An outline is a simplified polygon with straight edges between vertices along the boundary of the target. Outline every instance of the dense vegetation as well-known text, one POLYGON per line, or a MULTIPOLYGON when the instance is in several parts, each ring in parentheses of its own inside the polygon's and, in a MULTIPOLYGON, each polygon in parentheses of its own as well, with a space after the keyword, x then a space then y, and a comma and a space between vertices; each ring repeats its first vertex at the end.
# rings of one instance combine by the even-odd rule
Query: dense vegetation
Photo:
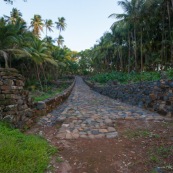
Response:
POLYGON ((27 84, 31 85, 34 83, 39 85, 43 91, 43 85, 47 83, 51 80, 54 80, 63 74, 71 74, 75 73, 77 69, 77 65, 75 61, 77 54, 77 52, 71 50, 63 45, 64 40, 61 32, 65 30, 66 26, 66 22, 64 17, 59 17, 57 22, 54 22, 50 19, 43 20, 40 15, 34 15, 30 22, 30 26, 27 26, 25 21, 22 17, 21 12, 14 7, 9 16, 4 16, 0 18, 0 66, 8 68, 9 67, 15 68, 19 70, 21 74, 25 76, 27 80, 27 84), (48 36, 48 33, 53 31, 54 24, 59 31, 58 39, 54 39, 48 36), (43 29, 47 32, 44 39, 41 39, 41 33, 43 29), (55 42, 58 42, 56 47, 55 42))
POLYGON ((83 71, 85 74, 87 71, 100 72, 121 71, 130 73, 132 71, 140 72, 145 71, 151 71, 166 70, 173 67, 173 0, 122 0, 117 3, 123 8, 124 12, 123 14, 112 14, 108 17, 116 19, 110 28, 111 32, 106 32, 91 49, 80 52, 80 65, 81 69, 88 69, 83 71))
POLYGON ((116 71, 105 73, 95 74, 95 75, 91 77, 91 81, 101 83, 105 83, 112 82, 124 84, 131 83, 141 82, 148 81, 155 81, 160 79, 164 77, 169 78, 167 79, 172 79, 173 77, 173 72, 172 70, 168 70, 163 74, 157 71, 151 72, 143 72, 139 73, 133 72, 129 73, 121 72, 114 72, 116 71))
POLYGON ((52 154, 56 152, 56 149, 50 146, 49 145, 46 141, 40 137, 35 136, 33 135, 29 135, 27 136, 23 134, 17 130, 11 128, 1 122, 0 125, 0 172, 7 173, 33 173, 35 172, 40 173, 44 172, 47 167, 49 163, 50 157, 52 154))

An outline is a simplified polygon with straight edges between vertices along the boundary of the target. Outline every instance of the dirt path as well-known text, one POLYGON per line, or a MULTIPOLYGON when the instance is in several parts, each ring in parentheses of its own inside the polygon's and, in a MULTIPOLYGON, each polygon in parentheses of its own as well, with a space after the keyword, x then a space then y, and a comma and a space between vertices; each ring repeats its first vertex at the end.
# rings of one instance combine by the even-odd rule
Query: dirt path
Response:
POLYGON ((58 163, 61 161, 54 158, 51 163, 55 170, 51 172, 64 173, 131 173, 135 173, 157 171, 167 163, 167 167, 170 161, 173 161, 172 149, 170 147, 173 143, 173 137, 172 124, 170 123, 165 125, 164 118, 155 113, 150 112, 133 106, 122 103, 99 94, 91 90, 83 81, 80 77, 77 77, 75 86, 69 99, 61 106, 46 116, 41 118, 37 125, 30 130, 29 133, 36 133, 44 136, 49 141, 60 149, 60 154, 63 159, 63 163, 58 163), (161 162, 164 160, 158 156, 157 160, 155 155, 151 157, 148 153, 157 142, 158 147, 163 143, 165 147, 168 147, 170 152, 172 154, 167 156, 167 161, 157 166, 153 163, 151 158, 161 162))

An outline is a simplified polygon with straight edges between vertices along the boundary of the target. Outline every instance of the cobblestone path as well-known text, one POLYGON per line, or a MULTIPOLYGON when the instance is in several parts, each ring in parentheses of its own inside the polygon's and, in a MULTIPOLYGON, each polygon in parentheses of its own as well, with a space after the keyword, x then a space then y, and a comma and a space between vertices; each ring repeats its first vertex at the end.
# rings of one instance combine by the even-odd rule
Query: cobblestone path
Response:
POLYGON ((81 77, 76 77, 76 83, 72 92, 70 96, 66 102, 55 110, 46 116, 40 119, 39 124, 44 125, 52 125, 58 122, 62 122, 62 124, 56 137, 62 139, 67 139, 88 138, 92 139, 97 138, 116 138, 118 135, 115 125, 116 119, 127 119, 125 120, 138 119, 145 120, 145 121, 154 119, 159 120, 164 119, 164 118, 155 113, 147 111, 137 107, 129 105, 123 103, 105 96, 99 94, 90 89, 84 82, 81 77))

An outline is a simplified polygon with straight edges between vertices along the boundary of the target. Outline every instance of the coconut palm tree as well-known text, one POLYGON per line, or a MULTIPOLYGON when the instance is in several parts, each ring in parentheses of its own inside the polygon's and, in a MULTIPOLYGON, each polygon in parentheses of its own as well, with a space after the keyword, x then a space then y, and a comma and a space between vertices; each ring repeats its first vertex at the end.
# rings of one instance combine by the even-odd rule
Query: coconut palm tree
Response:
POLYGON ((58 35, 60 36, 57 38, 57 43, 59 47, 62 46, 63 46, 64 40, 64 39, 62 35, 58 35))
POLYGON ((17 8, 13 8, 11 12, 10 11, 10 16, 8 16, 4 15, 4 17, 7 23, 8 22, 14 24, 15 24, 17 20, 20 21, 18 20, 24 21, 22 18, 22 14, 17 8))
MULTIPOLYGON (((138 57, 137 52, 138 47, 137 42, 137 36, 138 26, 140 26, 141 22, 139 22, 142 15, 143 8, 145 3, 145 0, 121 0, 123 1, 118 1, 118 4, 121 5, 124 10, 124 13, 122 14, 112 14, 108 17, 116 17, 118 19, 122 20, 130 25, 132 25, 133 31, 131 31, 131 33, 133 40, 133 45, 135 61, 135 69, 136 71, 138 67, 138 63, 137 58, 138 57)), ((116 22, 115 23, 116 25, 116 22)))
POLYGON ((10 56, 10 55, 14 55, 21 56, 27 55, 27 52, 23 51, 21 45, 21 43, 23 39, 23 32, 25 31, 26 27, 23 23, 20 23, 20 21, 18 21, 14 24, 0 25, 0 57, 3 57, 5 61, 5 68, 8 68, 8 60, 10 56))
POLYGON ((5 18, 3 17, 1 17, 0 20, 0 26, 5 26, 6 24, 5 18))
POLYGON ((66 28, 67 24, 64 22, 66 21, 64 17, 60 17, 62 18, 58 18, 58 22, 55 22, 56 26, 56 27, 59 31, 59 37, 60 35, 62 30, 63 32, 66 28))
POLYGON ((40 78, 40 74, 41 72, 40 70, 41 68, 45 77, 45 72, 43 67, 43 63, 49 63, 53 65, 57 66, 57 62, 52 58, 51 53, 48 48, 46 43, 43 41, 42 41, 35 37, 28 45, 28 46, 22 49, 26 51, 27 53, 28 51, 28 56, 35 64, 35 66, 37 74, 37 78, 40 84, 41 89, 43 90, 42 83, 40 78))
POLYGON ((40 36, 40 32, 42 31, 43 33, 43 25, 44 27, 43 21, 40 15, 33 15, 35 16, 31 19, 31 23, 29 28, 30 28, 34 29, 32 31, 35 36, 39 38, 40 36))
POLYGON ((52 30, 53 25, 53 21, 50 19, 46 19, 44 25, 46 29, 46 39, 47 37, 47 31, 52 32, 53 32, 53 28, 52 30))

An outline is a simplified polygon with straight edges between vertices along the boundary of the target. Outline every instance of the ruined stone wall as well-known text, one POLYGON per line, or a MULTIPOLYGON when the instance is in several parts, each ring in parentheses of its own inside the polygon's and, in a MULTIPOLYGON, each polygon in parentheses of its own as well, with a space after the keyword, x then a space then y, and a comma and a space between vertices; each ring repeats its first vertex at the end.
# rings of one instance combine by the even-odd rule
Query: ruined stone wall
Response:
POLYGON ((64 102, 69 96, 75 84, 75 78, 73 82, 67 89, 66 89, 61 93, 60 94, 56 94, 54 97, 47 99, 43 101, 41 101, 34 103, 34 110, 33 108, 34 115, 39 116, 44 116, 51 112, 53 110, 58 106, 64 102))
POLYGON ((160 81, 152 82, 143 82, 135 84, 120 85, 104 86, 98 86, 93 84, 88 81, 85 82, 94 90, 102 94, 129 104, 138 106, 147 109, 151 111, 154 111, 164 116, 171 117, 173 117, 173 80, 158 80, 160 81))
POLYGON ((24 128, 26 126, 30 126, 28 125, 32 123, 31 116, 32 118, 32 110, 30 109, 32 102, 31 104, 31 100, 29 97, 29 93, 23 89, 24 83, 24 77, 18 73, 19 72, 15 69, 7 68, 9 69, 0 68, 0 120, 8 121, 16 127, 20 128, 24 128))

